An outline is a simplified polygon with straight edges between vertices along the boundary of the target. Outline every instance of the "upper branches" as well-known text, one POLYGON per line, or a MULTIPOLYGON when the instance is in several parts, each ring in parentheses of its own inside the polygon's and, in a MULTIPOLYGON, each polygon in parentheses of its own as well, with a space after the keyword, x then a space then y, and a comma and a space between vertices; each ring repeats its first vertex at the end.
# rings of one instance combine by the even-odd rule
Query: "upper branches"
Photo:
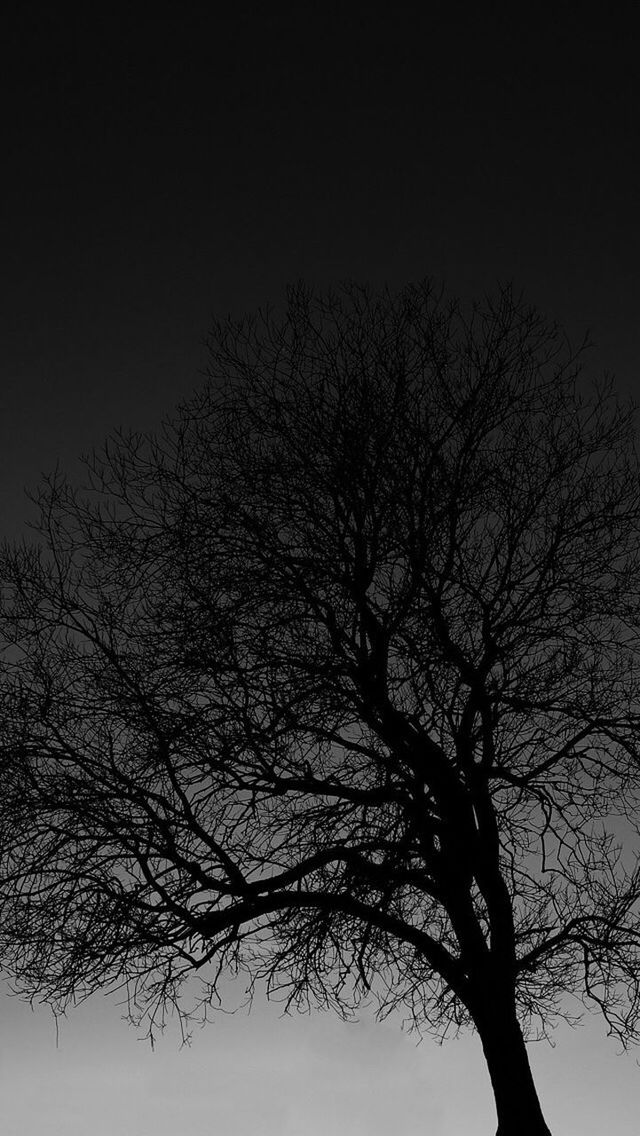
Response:
POLYGON ((1 742, 5 774, 1 897, 8 957, 28 988, 64 997, 84 984, 137 977, 164 997, 182 972, 224 959, 291 984, 296 996, 334 997, 342 1006, 377 979, 391 1003, 405 999, 438 1029, 473 1012, 475 990, 501 972, 519 991, 524 1009, 551 1008, 568 989, 594 990, 593 968, 611 962, 607 991, 634 960, 637 878, 632 867, 612 857, 617 818, 637 796, 639 496, 631 413, 581 378, 582 355, 509 289, 469 314, 424 284, 393 295, 350 286, 327 296, 291 290, 286 315, 218 325, 210 335, 211 380, 156 437, 118 437, 88 463, 88 484, 81 492, 56 475, 40 492, 39 547, 6 549, 3 560, 4 724, 1 742))

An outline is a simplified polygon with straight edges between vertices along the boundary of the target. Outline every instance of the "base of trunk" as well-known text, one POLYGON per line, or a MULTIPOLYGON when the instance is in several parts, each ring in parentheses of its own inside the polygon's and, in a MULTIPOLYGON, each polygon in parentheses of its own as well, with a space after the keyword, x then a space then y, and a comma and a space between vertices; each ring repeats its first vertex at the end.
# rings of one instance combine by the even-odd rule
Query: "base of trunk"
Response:
POLYGON ((513 1013, 501 1015, 493 1012, 481 1023, 478 1028, 492 1083, 498 1119, 497 1136, 552 1136, 545 1122, 530 1067, 527 1049, 518 1021, 513 1013))

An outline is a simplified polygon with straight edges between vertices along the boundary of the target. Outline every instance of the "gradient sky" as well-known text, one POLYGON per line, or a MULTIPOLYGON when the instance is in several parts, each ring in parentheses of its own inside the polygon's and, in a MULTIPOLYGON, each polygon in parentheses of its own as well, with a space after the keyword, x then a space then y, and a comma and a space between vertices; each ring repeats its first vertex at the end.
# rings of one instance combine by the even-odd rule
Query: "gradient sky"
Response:
MULTIPOLYGON (((239 313, 281 296, 285 284, 301 277, 319 286, 347 277, 394 285, 432 274, 467 298, 510 279, 578 341, 589 327, 595 342, 593 368, 614 371, 624 392, 638 392, 640 261, 637 46, 630 30, 556 8, 554 22, 527 8, 528 24, 451 3, 443 14, 377 16, 364 6, 324 5, 234 5, 234 14, 186 14, 187 4, 150 11, 147 19, 117 3, 71 15, 57 5, 15 5, 3 26, 10 89, 5 101, 0 360, 0 527, 10 538, 22 532, 29 512, 23 491, 59 461, 73 472, 75 459, 117 426, 152 427, 194 388, 206 359, 202 344, 212 314, 239 313)), ((275 1009, 256 1006, 252 1017, 221 1018, 182 1051, 172 1031, 151 1054, 110 1001, 94 998, 60 1025, 58 1048, 52 1018, 8 998, 0 1002, 0 1125, 4 1136, 174 1136, 184 1131, 197 1136, 377 1136, 487 1136, 496 1128, 487 1077, 475 1039, 417 1046, 392 1023, 345 1026, 325 1016, 281 1021, 275 1009)), ((575 1034, 560 1030, 557 1048, 534 1046, 532 1055, 543 1105, 554 1136, 638 1136, 640 1071, 633 1057, 618 1057, 597 1019, 575 1034)))

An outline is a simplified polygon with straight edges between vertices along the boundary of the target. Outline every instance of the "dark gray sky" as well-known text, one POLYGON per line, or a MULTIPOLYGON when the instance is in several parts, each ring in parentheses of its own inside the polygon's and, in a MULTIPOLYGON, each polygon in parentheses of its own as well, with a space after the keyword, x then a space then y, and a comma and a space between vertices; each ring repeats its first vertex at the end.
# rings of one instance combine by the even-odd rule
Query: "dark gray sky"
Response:
MULTIPOLYGON (((378 12, 365 5, 273 4, 201 7, 90 6, 9 4, 3 30, 6 76, 0 321, 0 524, 8 536, 20 532, 28 513, 22 491, 58 461, 67 466, 116 426, 151 427, 196 385, 205 358, 201 345, 212 317, 281 298, 285 284, 302 277, 319 286, 346 277, 398 284, 432 274, 468 298, 510 279, 578 340, 589 326, 596 344, 593 367, 615 371, 624 392, 640 391, 638 95, 636 41, 630 29, 557 4, 552 15, 457 4, 378 12)), ((207 1034, 189 1055, 168 1043, 152 1058, 112 1013, 92 1002, 63 1032, 59 1051, 48 1019, 11 1003, 0 1021, 3 1090, 9 1103, 7 1136, 87 1132, 87 1112, 100 1099, 100 1133, 161 1136, 179 1129, 166 1085, 192 1085, 192 1132, 210 1132, 210 1085, 227 1119, 215 1128, 226 1136, 376 1132, 385 1093, 396 1093, 398 1133, 485 1136, 493 1121, 484 1068, 472 1042, 437 1050, 427 1041, 418 1051, 396 1030, 308 1023, 281 1026, 266 1012, 207 1034), (248 1053, 257 1073, 234 1113, 238 1068, 248 1053), (461 1079, 465 1090, 451 1100, 450 1086, 461 1079), (295 1091, 284 1075, 293 1062, 295 1091)), ((601 1031, 588 1029, 540 1058, 542 1103, 552 1100, 564 1136, 602 1131, 615 1102, 621 1117, 616 1136, 636 1134, 640 1076, 633 1060, 616 1063, 601 1031)))
POLYGON ((116 425, 150 426, 194 385, 203 362, 201 344, 213 313, 239 312, 281 296, 285 284, 301 277, 320 285, 348 276, 398 284, 427 275, 444 278, 452 291, 474 296, 508 278, 577 336, 590 326, 599 348, 594 364, 615 370, 627 388, 634 382, 640 346, 638 298, 640 164, 637 159, 637 86, 632 34, 556 7, 553 25, 527 8, 528 20, 467 5, 425 6, 422 16, 333 4, 233 5, 233 14, 187 5, 162 6, 144 19, 136 5, 87 5, 73 18, 57 5, 18 5, 4 32, 8 74, 2 247, 0 481, 4 529, 10 532, 23 518, 22 486, 61 458, 66 462, 116 425))

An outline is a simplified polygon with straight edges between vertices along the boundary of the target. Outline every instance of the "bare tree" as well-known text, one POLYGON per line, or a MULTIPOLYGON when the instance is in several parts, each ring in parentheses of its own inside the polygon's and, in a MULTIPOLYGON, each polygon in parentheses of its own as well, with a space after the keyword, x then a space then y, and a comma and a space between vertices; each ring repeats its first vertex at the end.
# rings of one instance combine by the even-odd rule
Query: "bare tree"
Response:
POLYGON ((327 296, 291 289, 286 314, 219 324, 211 335, 211 382, 155 437, 119 436, 88 463, 88 485, 78 492, 57 475, 41 489, 39 543, 4 550, 1 904, 3 960, 27 994, 63 1003, 100 987, 126 985, 134 1017, 156 1021, 194 971, 201 974, 205 1006, 231 967, 292 1005, 327 1004, 348 1015, 363 997, 441 1037, 469 1025, 480 1035, 495 1096, 499 1136, 548 1136, 529 1065, 525 1040, 592 1004, 624 1044, 639 1037, 638 696, 639 488, 631 412, 581 378, 582 354, 508 289, 468 313, 425 284, 394 294, 349 286, 327 296))

